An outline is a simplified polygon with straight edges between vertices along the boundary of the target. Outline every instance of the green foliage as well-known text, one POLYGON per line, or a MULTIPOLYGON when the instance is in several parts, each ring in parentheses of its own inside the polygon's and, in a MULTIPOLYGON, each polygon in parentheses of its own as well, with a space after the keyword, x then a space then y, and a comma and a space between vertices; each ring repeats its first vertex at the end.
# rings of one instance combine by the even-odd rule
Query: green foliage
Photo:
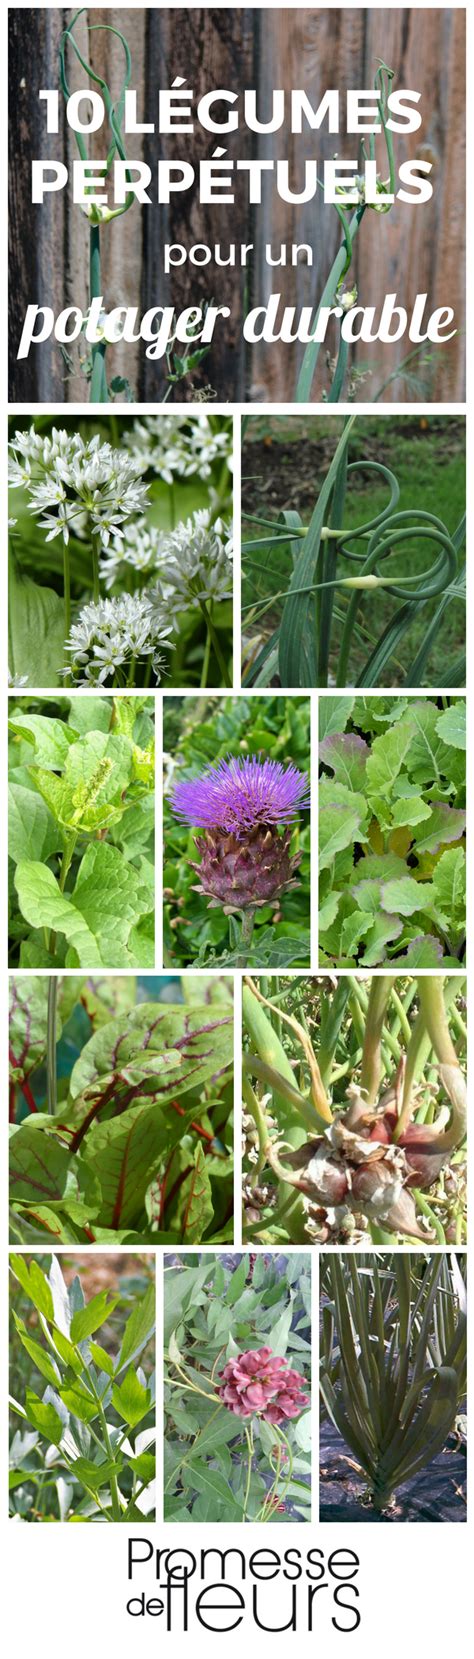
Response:
MULTIPOLYGON (((438 475, 427 495, 431 512, 416 506, 419 496, 411 443, 409 461, 399 465, 396 431, 379 421, 373 442, 373 421, 353 416, 338 431, 338 444, 322 471, 317 497, 306 524, 296 508, 306 490, 314 501, 310 465, 305 460, 305 440, 319 424, 314 419, 306 424, 296 447, 293 474, 285 478, 284 499, 293 498, 296 505, 273 520, 257 506, 246 517, 255 519, 255 531, 243 544, 243 611, 247 633, 245 684, 267 685, 278 672, 281 687, 406 684, 413 687, 431 682, 454 687, 465 684, 465 653, 450 649, 452 636, 463 647, 465 638, 465 467, 460 456, 461 478, 456 500, 443 482, 446 449, 450 452, 449 430, 440 441, 438 475)), ((272 437, 278 437, 278 424, 273 422, 272 437)), ((281 467, 273 494, 279 491, 281 467)))
MULTIPOLYGON (((370 1132, 372 1110, 374 1137, 379 1123, 391 1153, 396 1117, 404 1113, 404 1129, 432 1139, 432 1151, 436 1154, 436 1133, 450 1125, 445 1153, 419 1172, 417 1184, 409 1186, 418 1243, 428 1227, 438 1243, 464 1244, 467 1234, 466 1173, 466 1141, 462 1094, 467 1055, 465 1012, 466 981, 458 973, 444 976, 376 975, 363 977, 349 972, 336 980, 331 975, 256 977, 243 985, 243 1095, 244 1101, 243 1242, 272 1247, 305 1242, 340 1245, 383 1242, 370 1206, 360 1201, 352 1213, 350 1188, 334 1214, 330 1192, 326 1201, 292 1185, 319 1144, 328 1158, 342 1136, 349 1102, 362 1108, 358 1132, 370 1132), (457 1062, 457 1088, 448 1096, 442 1062, 457 1062)), ((400 1211, 389 1230, 385 1222, 384 1242, 412 1243, 410 1230, 402 1232, 400 1211)), ((340 1172, 344 1163, 343 1145, 335 1155, 340 1172)))
POLYGON ((320 745, 319 821, 320 901, 319 940, 320 964, 373 967, 392 960, 409 968, 416 966, 458 965, 464 958, 465 912, 465 758, 463 753, 465 706, 463 700, 418 700, 386 697, 346 699, 338 697, 322 701, 324 732, 320 745))
POLYGON ((231 981, 215 977, 211 985, 196 977, 188 987, 186 1003, 135 1002, 135 982, 122 979, 106 982, 104 1001, 101 981, 65 979, 59 982, 57 1039, 64 1019, 67 1057, 75 1052, 66 1019, 72 1016, 72 1035, 78 1006, 90 1010, 94 1028, 64 1076, 61 1068, 55 1112, 51 1100, 48 977, 11 976, 10 1076, 11 1090, 10 1164, 11 1237, 25 1244, 53 1236, 56 1242, 134 1242, 142 1239, 196 1243, 221 1237, 232 1224, 233 1018, 231 981), (24 1115, 25 1100, 31 1113, 24 1115))
POLYGON ((154 806, 154 738, 152 698, 87 700, 81 697, 10 703, 9 790, 9 850, 12 880, 10 922, 11 964, 28 967, 152 967, 154 963, 154 806))
MULTIPOLYGON (((257 698, 241 696, 181 702, 167 698, 164 713, 164 749, 187 775, 196 775, 229 756, 247 755, 293 764, 303 771, 309 771, 310 711, 308 700, 266 696, 257 698)), ((219 908, 209 908, 207 899, 195 891, 198 878, 189 861, 198 859, 192 830, 179 823, 170 810, 166 793, 164 801, 164 948, 166 965, 227 966, 243 965, 239 947, 239 924, 219 908)), ((245 950, 245 966, 305 966, 310 958, 309 912, 310 828, 304 820, 293 829, 292 852, 303 851, 297 887, 282 896, 278 921, 270 904, 256 910, 253 940, 245 950)), ((169 782, 176 783, 177 773, 174 764, 169 782)))
POLYGON ((377 1512, 386 1509, 401 1483, 413 1478, 443 1448, 466 1390, 466 1298, 464 1257, 438 1255, 423 1262, 412 1256, 393 1255, 376 1264, 370 1258, 345 1256, 322 1257, 321 1399, 323 1407, 366 1474, 371 1501, 377 1512))
MULTIPOLYGON (((10 1403, 13 1432, 10 1447, 10 1513, 14 1518, 30 1522, 127 1522, 154 1518, 154 1374, 151 1368, 155 1325, 155 1295, 150 1263, 144 1260, 142 1277, 129 1283, 134 1305, 123 1323, 125 1281, 111 1294, 105 1288, 87 1300, 79 1276, 68 1283, 57 1257, 48 1258, 49 1272, 34 1257, 10 1256, 12 1325, 15 1335, 10 1354, 13 1394, 10 1403), (100 1327, 104 1348, 88 1339, 100 1327), (25 1303, 24 1319, 16 1310, 25 1303)), ((100 1269, 101 1257, 93 1257, 94 1265, 100 1269)))
POLYGON ((259 1519, 281 1522, 310 1520, 310 1412, 307 1408, 298 1419, 285 1422, 284 1446, 280 1444, 281 1459, 276 1459, 280 1431, 256 1415, 245 1424, 218 1399, 219 1373, 230 1357, 265 1345, 309 1379, 311 1352, 311 1288, 309 1256, 303 1253, 290 1256, 220 1256, 165 1258, 165 1292, 164 1315, 165 1367, 164 1395, 165 1415, 164 1476, 165 1518, 173 1522, 254 1522, 259 1519))

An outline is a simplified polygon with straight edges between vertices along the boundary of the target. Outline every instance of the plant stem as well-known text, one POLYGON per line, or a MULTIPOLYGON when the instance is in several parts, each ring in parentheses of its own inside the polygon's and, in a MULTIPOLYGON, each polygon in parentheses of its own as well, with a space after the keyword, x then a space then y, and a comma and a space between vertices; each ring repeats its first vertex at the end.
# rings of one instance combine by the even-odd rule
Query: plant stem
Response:
MULTIPOLYGON (((66 842, 62 858, 59 880, 59 891, 63 893, 67 877, 77 840, 77 832, 71 832, 66 842)), ((50 933, 49 942, 49 954, 54 956, 56 944, 56 934, 54 930, 50 933)))
POLYGON ((99 566, 99 554, 97 540, 93 535, 92 540, 92 579, 93 601, 96 605, 99 601, 100 597, 99 566))
MULTIPOLYGON (((105 372, 105 361, 106 341, 101 341, 92 347, 92 365, 90 398, 91 402, 108 402, 107 382, 105 372)), ((89 273, 90 301, 100 296, 101 290, 100 234, 98 226, 90 226, 90 250, 89 273)))
POLYGON ((246 947, 247 950, 235 957, 235 966, 244 968, 248 966, 248 947, 250 946, 253 934, 255 919, 255 910, 250 908, 240 912, 241 918, 241 928, 240 947, 246 947))
POLYGON ((69 545, 63 538, 63 574, 64 596, 64 620, 65 640, 69 640, 71 625, 71 604, 70 581, 70 568, 69 545))
POLYGON ((58 979, 56 975, 50 975, 48 986, 47 1035, 47 1098, 48 1112, 55 1117, 57 1109, 57 1073, 56 1050, 56 1024, 58 979))
POLYGON ((224 684, 227 688, 231 688, 231 681, 225 659, 223 655, 218 636, 210 615, 207 604, 203 599, 199 599, 200 608, 205 620, 207 629, 210 635, 214 651, 224 684))
POLYGON ((251 1423, 249 1427, 245 1426, 245 1432, 248 1450, 248 1459, 247 1476, 245 1493, 242 1519, 244 1523, 247 1518, 247 1513, 250 1489, 252 1471, 253 1453, 254 1449, 253 1444, 253 1428, 251 1423))

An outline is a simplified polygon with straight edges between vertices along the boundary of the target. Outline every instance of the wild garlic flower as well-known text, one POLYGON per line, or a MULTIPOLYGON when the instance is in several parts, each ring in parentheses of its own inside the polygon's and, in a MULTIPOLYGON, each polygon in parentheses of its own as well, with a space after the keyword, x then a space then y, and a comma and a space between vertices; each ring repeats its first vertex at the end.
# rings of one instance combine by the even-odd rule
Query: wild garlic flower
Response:
POLYGON ((66 649, 71 658, 70 667, 64 671, 65 675, 81 686, 100 685, 114 679, 117 673, 120 682, 125 681, 131 664, 143 658, 150 658, 155 678, 159 684, 165 661, 161 651, 170 648, 172 627, 158 610, 152 597, 144 592, 138 595, 125 594, 117 598, 100 600, 84 606, 77 621, 72 626, 66 649))
POLYGON ((109 590, 123 574, 127 565, 131 565, 135 571, 148 578, 153 575, 157 582, 155 597, 157 602, 178 604, 182 609, 199 608, 200 600, 221 602, 232 597, 232 542, 229 530, 220 519, 212 525, 210 511, 202 508, 173 531, 164 531, 148 525, 144 518, 128 525, 122 540, 114 542, 103 552, 99 575, 109 590))
POLYGON ((148 500, 148 488, 141 480, 141 467, 129 454, 101 442, 98 434, 85 442, 79 433, 68 433, 54 428, 50 438, 43 438, 32 429, 27 433, 16 433, 11 447, 12 457, 10 464, 9 481, 11 487, 26 487, 31 498, 29 505, 30 511, 39 515, 39 525, 47 531, 46 540, 53 540, 59 533, 68 543, 71 525, 76 531, 82 529, 86 518, 93 532, 99 536, 102 546, 107 546, 111 537, 119 538, 123 533, 121 526, 131 515, 143 512, 148 500))
POLYGON ((18 675, 12 674, 8 669, 8 687, 11 689, 19 689, 28 685, 29 677, 28 675, 18 675))
POLYGON ((232 453, 232 435, 230 429, 219 432, 214 431, 208 416, 203 413, 197 416, 154 415, 135 420, 133 430, 125 435, 124 442, 140 465, 143 473, 150 468, 171 485, 175 477, 189 477, 197 474, 203 481, 210 477, 213 462, 219 458, 226 459, 230 465, 232 453))

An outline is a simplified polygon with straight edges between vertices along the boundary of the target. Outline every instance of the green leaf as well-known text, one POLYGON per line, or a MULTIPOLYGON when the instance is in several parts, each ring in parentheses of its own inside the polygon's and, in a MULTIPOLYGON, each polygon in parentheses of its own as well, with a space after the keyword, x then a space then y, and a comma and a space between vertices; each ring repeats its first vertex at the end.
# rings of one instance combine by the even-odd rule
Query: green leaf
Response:
POLYGON ((434 867, 432 881, 434 892, 434 912, 440 912, 440 919, 456 932, 465 928, 466 914, 466 860, 463 848, 456 848, 445 851, 434 867))
POLYGON ((287 1350, 293 1315, 294 1301, 294 1295, 290 1293, 288 1304, 283 1310, 269 1334, 270 1344, 273 1354, 280 1357, 285 1357, 287 1350))
POLYGON ((330 867, 338 851, 351 845, 357 837, 361 822, 360 813, 356 810, 350 809, 342 803, 326 805, 320 813, 319 824, 319 870, 322 871, 330 867))
POLYGON ((151 1392, 149 1388, 143 1386, 133 1368, 130 1367, 120 1385, 115 1383, 112 1388, 112 1401, 119 1415, 132 1427, 138 1424, 148 1411, 151 1403, 151 1392))
POLYGON ((133 954, 127 948, 130 931, 148 905, 148 894, 144 891, 140 876, 133 866, 126 863, 119 850, 100 841, 89 845, 80 865, 73 894, 69 896, 60 892, 59 885, 51 871, 40 863, 21 861, 17 867, 15 878, 21 912, 34 929, 46 928, 64 934, 75 954, 76 961, 70 964, 86 967, 134 966, 133 954))
POLYGON ((13 677, 27 676, 29 686, 57 687, 59 683, 59 670, 64 660, 64 608, 61 599, 52 589, 38 585, 20 571, 16 558, 9 556, 9 667, 13 677))
POLYGON ((194 1167, 185 1181, 181 1189, 182 1221, 182 1231, 183 1243, 194 1243, 200 1241, 213 1216, 212 1188, 206 1166, 206 1158, 200 1142, 195 1150, 194 1167))
POLYGON ((64 1428, 60 1417, 54 1406, 41 1400, 30 1388, 26 1388, 25 1397, 25 1409, 27 1417, 34 1427, 54 1445, 59 1446, 63 1436, 64 1428))
POLYGON ((319 737, 321 742, 334 733, 344 732, 354 708, 355 697, 345 696, 326 696, 319 699, 318 717, 319 721, 319 737))
POLYGON ((319 745, 319 757, 321 762, 332 771, 336 780, 354 791, 362 791, 365 783, 366 765, 370 752, 368 746, 362 738, 355 733, 335 733, 326 737, 319 745))
POLYGON ((412 714, 408 711, 399 721, 382 734, 374 739, 366 767, 366 786, 370 796, 380 794, 389 796, 394 782, 400 771, 412 741, 412 714))
POLYGON ((30 758, 34 758, 36 765, 60 772, 66 763, 70 748, 74 741, 74 734, 62 720, 50 715, 42 715, 29 712, 21 715, 16 708, 9 720, 9 729, 14 735, 23 739, 30 747, 30 758))
POLYGON ((8 848, 10 857, 15 864, 21 861, 38 859, 44 862, 53 854, 61 850, 63 843, 62 835, 46 805, 34 791, 16 782, 10 782, 8 788, 8 848))
POLYGON ((24 1323, 13 1310, 13 1318, 21 1343, 39 1371, 49 1383, 56 1387, 61 1378, 59 1369, 50 1356, 29 1334, 24 1323))
POLYGON ((97 1416, 98 1408, 96 1403, 78 1381, 67 1385, 63 1385, 59 1391, 60 1397, 69 1412, 81 1422, 88 1424, 97 1416))
POLYGON ((389 881, 381 885, 381 901, 383 909, 393 915, 411 915, 416 911, 423 910, 432 895, 430 884, 418 882, 408 875, 402 879, 389 881))
POLYGON ((430 818, 425 827, 415 829, 414 842, 414 849, 419 859, 423 853, 438 851, 440 847, 447 843, 460 839, 465 831, 466 823, 466 815, 464 811, 456 809, 443 802, 434 802, 432 808, 430 818))
POLYGON ((120 1468, 120 1461, 106 1460, 97 1464, 84 1457, 77 1457, 74 1461, 71 1472, 79 1482, 92 1491, 97 1492, 105 1485, 109 1485, 111 1477, 117 1474, 120 1468))
POLYGON ((84 1362, 81 1355, 63 1332, 55 1324, 53 1327, 53 1336, 56 1349, 66 1365, 78 1375, 81 1375, 84 1368, 84 1362))
POLYGON ((54 1318, 54 1312, 52 1292, 45 1275, 37 1262, 33 1259, 28 1267, 27 1257, 11 1254, 9 1259, 11 1269, 35 1307, 48 1320, 52 1322, 54 1318))
POLYGON ((150 1452, 142 1452, 137 1457, 128 1457, 128 1465, 134 1472, 138 1478, 140 1484, 148 1484, 154 1479, 155 1475, 156 1462, 154 1454, 150 1452))
POLYGON ((398 958, 399 964, 411 969, 422 967, 438 967, 443 959, 443 947, 440 941, 433 936, 428 934, 418 936, 411 940, 406 953, 398 958))
POLYGON ((77 1310, 73 1315, 70 1328, 70 1334, 72 1343, 78 1343, 87 1338, 104 1323, 120 1299, 119 1293, 111 1293, 107 1290, 101 1290, 82 1308, 77 1310))
POLYGON ((242 1258, 238 1266, 233 1272, 229 1281, 225 1295, 225 1303, 227 1307, 233 1307, 240 1297, 245 1287, 246 1282, 249 1270, 249 1256, 245 1254, 242 1258))
POLYGON ((155 1328, 155 1286, 153 1282, 148 1287, 144 1295, 136 1301, 133 1309, 127 1321, 122 1342, 117 1370, 120 1371, 129 1360, 135 1359, 149 1340, 155 1328))
POLYGON ((410 827, 431 818, 431 806, 420 797, 415 794, 406 798, 399 798, 392 806, 392 822, 394 827, 410 827))
POLYGON ((193 1487, 201 1491, 225 1502, 226 1506, 241 1515, 242 1511, 242 1506, 238 1504, 227 1482, 222 1475, 207 1464, 193 1461, 188 1470, 193 1487))
POLYGON ((104 1348, 97 1344, 91 1341, 89 1350, 92 1361, 99 1370, 104 1372, 110 1377, 114 1375, 115 1366, 113 1361, 104 1348))

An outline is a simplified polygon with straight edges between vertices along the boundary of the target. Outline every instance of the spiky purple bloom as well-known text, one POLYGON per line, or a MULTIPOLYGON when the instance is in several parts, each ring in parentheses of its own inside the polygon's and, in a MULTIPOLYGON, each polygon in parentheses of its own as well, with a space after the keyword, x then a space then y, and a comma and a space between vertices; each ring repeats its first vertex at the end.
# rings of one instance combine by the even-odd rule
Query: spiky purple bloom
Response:
POLYGON ((258 825, 276 825, 290 822, 297 814, 298 810, 309 807, 309 785, 307 776, 292 765, 286 767, 275 761, 259 761, 255 756, 251 758, 231 758, 223 760, 199 777, 178 783, 170 803, 174 814, 193 826, 234 834, 239 839, 243 839, 258 825))

